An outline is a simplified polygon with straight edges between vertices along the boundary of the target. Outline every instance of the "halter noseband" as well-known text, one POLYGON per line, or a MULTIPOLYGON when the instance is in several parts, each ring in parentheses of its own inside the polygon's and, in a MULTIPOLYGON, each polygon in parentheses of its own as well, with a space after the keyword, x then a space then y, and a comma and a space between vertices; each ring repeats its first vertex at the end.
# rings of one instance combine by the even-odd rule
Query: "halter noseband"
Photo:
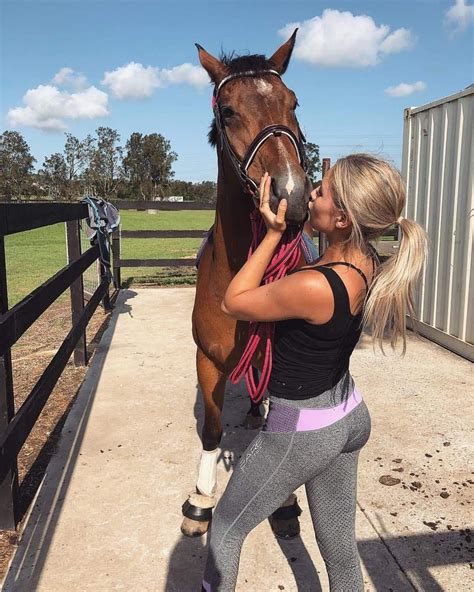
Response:
POLYGON ((229 81, 237 78, 246 77, 255 77, 268 74, 276 75, 281 78, 279 73, 275 70, 270 69, 262 71, 250 71, 228 75, 214 88, 212 104, 216 125, 220 138, 221 150, 226 150, 230 160, 240 181, 245 186, 245 192, 254 195, 258 192, 258 186, 253 179, 249 176, 247 172, 261 146, 271 137, 279 137, 283 135, 289 138, 293 145, 297 154, 300 165, 306 173, 307 170, 307 162, 304 147, 305 138, 298 124, 299 139, 290 128, 284 125, 276 124, 267 126, 258 133, 248 148, 241 162, 231 146, 226 133, 220 106, 218 99, 221 88, 229 81))

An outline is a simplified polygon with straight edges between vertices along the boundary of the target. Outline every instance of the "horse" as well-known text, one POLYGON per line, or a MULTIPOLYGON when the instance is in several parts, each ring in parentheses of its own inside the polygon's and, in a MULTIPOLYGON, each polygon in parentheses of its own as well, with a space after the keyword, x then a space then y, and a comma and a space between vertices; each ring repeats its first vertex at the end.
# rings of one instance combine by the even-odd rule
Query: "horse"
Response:
MULTIPOLYGON (((197 349, 196 361, 198 382, 203 396, 205 415, 201 438, 203 447, 195 491, 189 496, 182 509, 184 517, 181 530, 185 536, 200 536, 207 531, 215 504, 216 470, 222 432, 221 415, 227 378, 239 360, 248 338, 248 323, 231 319, 221 311, 221 303, 227 287, 233 277, 246 261, 252 239, 250 215, 258 206, 258 183, 264 172, 268 171, 272 178, 271 209, 276 212, 280 200, 286 198, 288 203, 286 218, 288 226, 302 228, 307 218, 311 183, 305 172, 304 140, 295 112, 298 103, 295 93, 284 84, 281 78, 288 66, 296 39, 297 30, 269 59, 262 55, 235 56, 225 55, 217 59, 196 43, 200 62, 214 84, 213 103, 214 118, 208 137, 211 145, 217 148, 218 172, 216 213, 211 240, 207 241, 201 255, 198 268, 195 301, 192 316, 192 330, 197 349)), ((271 522, 275 534, 287 539, 299 533, 298 515, 301 511, 293 494, 272 517, 271 522)), ((263 420, 259 413, 259 405, 253 403, 248 415, 257 424, 263 420)), ((261 367, 262 352, 252 360, 252 366, 261 367)))

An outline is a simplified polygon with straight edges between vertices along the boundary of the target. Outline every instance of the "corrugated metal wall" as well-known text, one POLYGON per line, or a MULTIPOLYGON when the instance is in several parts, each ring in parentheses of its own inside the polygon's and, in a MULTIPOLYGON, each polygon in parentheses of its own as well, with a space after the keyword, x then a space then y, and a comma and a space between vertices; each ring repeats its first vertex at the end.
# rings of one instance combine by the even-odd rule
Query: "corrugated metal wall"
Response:
POLYGON ((427 231, 430 239, 430 248, 421 286, 417 294, 416 309, 418 320, 415 324, 419 333, 474 361, 474 317, 473 228, 474 224, 473 177, 474 140, 473 136, 474 114, 474 85, 464 91, 424 106, 405 110, 402 172, 407 186, 406 216, 419 222, 427 231))

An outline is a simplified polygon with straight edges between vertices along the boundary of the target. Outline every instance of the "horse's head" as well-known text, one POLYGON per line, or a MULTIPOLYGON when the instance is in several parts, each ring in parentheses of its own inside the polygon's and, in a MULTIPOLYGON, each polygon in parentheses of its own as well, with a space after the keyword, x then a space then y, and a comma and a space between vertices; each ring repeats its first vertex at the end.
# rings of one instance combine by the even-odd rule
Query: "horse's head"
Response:
POLYGON ((213 108, 215 117, 209 135, 210 142, 222 149, 247 192, 255 195, 261 176, 267 170, 273 179, 270 208, 276 213, 280 199, 286 198, 288 202, 286 218, 289 224, 301 225, 307 217, 307 208, 310 197, 311 184, 305 172, 303 138, 295 113, 298 102, 295 93, 284 85, 280 77, 287 69, 296 38, 296 30, 290 39, 284 44, 268 59, 260 55, 252 55, 239 57, 223 56, 218 60, 198 45, 199 59, 214 84, 213 108))

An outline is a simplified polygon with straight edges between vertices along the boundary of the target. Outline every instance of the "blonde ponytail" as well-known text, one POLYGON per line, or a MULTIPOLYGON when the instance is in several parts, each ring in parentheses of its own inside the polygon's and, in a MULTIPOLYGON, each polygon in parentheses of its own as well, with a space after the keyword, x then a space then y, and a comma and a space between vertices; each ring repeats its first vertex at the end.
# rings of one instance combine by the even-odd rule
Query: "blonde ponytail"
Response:
POLYGON ((401 239, 398 252, 390 257, 387 261, 381 264, 371 287, 365 303, 363 321, 364 326, 370 326, 373 340, 379 344, 383 351, 383 338, 389 336, 391 348, 395 348, 400 337, 403 345, 402 349, 403 355, 406 350, 406 315, 414 316, 414 288, 421 274, 427 249, 427 240, 426 233, 418 223, 406 218, 402 218, 399 223, 401 231, 401 239))
POLYGON ((404 185, 399 172, 388 162, 368 154, 354 154, 338 160, 331 170, 330 187, 336 207, 346 212, 352 223, 351 233, 344 245, 347 251, 358 250, 369 254, 368 242, 377 238, 391 225, 398 223, 401 230, 401 239, 398 253, 392 256, 378 268, 365 303, 363 321, 365 327, 370 326, 374 343, 378 343, 383 351, 383 339, 388 336, 393 349, 401 338, 403 342, 403 354, 406 348, 406 314, 413 315, 414 295, 414 288, 421 274, 427 250, 427 235, 420 225, 412 220, 401 217, 406 197, 404 185))

